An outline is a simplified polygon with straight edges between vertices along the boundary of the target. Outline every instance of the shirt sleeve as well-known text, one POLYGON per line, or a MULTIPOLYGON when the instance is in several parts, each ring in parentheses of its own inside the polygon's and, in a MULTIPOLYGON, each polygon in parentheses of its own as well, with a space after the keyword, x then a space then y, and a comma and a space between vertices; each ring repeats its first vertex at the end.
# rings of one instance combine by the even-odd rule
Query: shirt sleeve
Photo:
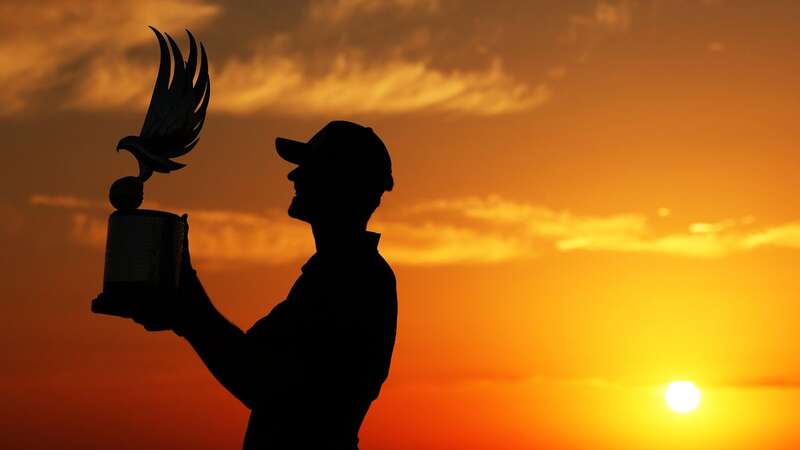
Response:
POLYGON ((252 361, 250 366, 252 371, 252 385, 256 403, 268 400, 278 392, 292 389, 296 383, 298 373, 302 370, 299 366, 299 354, 301 350, 297 344, 293 312, 293 305, 287 301, 283 301, 274 307, 269 314, 256 322, 246 333, 247 343, 252 361))

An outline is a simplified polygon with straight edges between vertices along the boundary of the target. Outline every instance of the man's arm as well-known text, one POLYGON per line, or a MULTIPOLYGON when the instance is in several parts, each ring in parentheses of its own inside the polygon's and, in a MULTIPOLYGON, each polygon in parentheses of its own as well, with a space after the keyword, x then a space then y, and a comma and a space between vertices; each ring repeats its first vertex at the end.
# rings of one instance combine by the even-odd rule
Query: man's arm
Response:
POLYGON ((226 319, 213 305, 199 280, 195 271, 191 270, 184 280, 186 288, 182 292, 181 303, 187 306, 176 317, 173 327, 174 332, 188 341, 212 374, 224 387, 249 408, 252 408, 255 396, 253 380, 255 376, 253 363, 256 356, 251 344, 251 339, 239 328, 226 319))
MULTIPOLYGON (((250 338, 240 329, 225 318, 213 305, 198 278, 196 271, 192 268, 188 242, 188 216, 184 214, 185 237, 179 288, 171 293, 158 294, 158 298, 141 298, 115 299, 109 298, 109 294, 101 293, 92 303, 98 303, 122 301, 133 305, 132 319, 149 331, 171 330, 188 341, 214 376, 222 385, 247 406, 251 408, 255 397, 253 380, 255 376, 253 368, 256 358, 250 338)), ((134 293, 115 293, 114 296, 125 295, 139 295, 134 293)))

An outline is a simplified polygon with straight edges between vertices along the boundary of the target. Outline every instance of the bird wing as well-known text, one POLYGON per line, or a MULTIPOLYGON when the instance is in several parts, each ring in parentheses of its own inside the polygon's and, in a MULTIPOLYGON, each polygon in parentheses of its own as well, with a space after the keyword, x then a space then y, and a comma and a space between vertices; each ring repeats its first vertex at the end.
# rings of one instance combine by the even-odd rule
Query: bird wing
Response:
POLYGON ((188 60, 184 63, 183 57, 178 46, 169 34, 163 34, 151 26, 158 40, 161 54, 160 64, 150 104, 140 135, 149 153, 157 157, 170 158, 178 157, 187 153, 197 144, 210 98, 210 84, 207 59, 204 47, 200 44, 199 70, 197 44, 193 35, 187 30, 190 48, 188 60), (173 78, 170 83, 170 72, 173 78), (172 59, 170 53, 170 47, 172 51, 172 59))

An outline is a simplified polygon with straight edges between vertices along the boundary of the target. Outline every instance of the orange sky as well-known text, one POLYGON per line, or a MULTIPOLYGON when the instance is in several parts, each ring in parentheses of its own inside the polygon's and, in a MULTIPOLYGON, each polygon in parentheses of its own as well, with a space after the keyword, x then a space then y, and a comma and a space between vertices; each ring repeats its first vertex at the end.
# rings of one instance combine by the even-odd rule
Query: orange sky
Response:
POLYGON ((282 299, 313 248, 308 227, 285 216, 292 189, 285 176, 291 167, 274 154, 275 136, 306 139, 330 119, 349 119, 374 127, 392 152, 396 189, 387 195, 370 228, 383 234, 380 249, 397 273, 400 305, 398 339, 390 377, 361 430, 362 450, 669 449, 792 449, 800 447, 800 373, 796 261, 800 247, 800 202, 796 198, 797 21, 800 5, 790 1, 685 0, 500 2, 433 0, 316 0, 291 3, 199 0, 97 2, 13 2, 0 4, 0 134, 3 138, 0 207, 2 351, 0 355, 0 441, 6 449, 239 448, 248 412, 213 380, 186 343, 169 333, 147 333, 132 322, 90 314, 89 301, 100 290, 110 182, 137 171, 131 155, 113 152, 117 140, 140 129, 156 70, 158 50, 148 24, 171 33, 186 45, 181 29, 189 27, 207 48, 214 91, 200 145, 180 161, 189 167, 168 176, 156 174, 145 187, 147 207, 190 214, 192 258, 217 308, 246 328, 282 299), (662 399, 665 384, 676 379, 693 379, 704 393, 700 409, 686 416, 669 412, 662 399))

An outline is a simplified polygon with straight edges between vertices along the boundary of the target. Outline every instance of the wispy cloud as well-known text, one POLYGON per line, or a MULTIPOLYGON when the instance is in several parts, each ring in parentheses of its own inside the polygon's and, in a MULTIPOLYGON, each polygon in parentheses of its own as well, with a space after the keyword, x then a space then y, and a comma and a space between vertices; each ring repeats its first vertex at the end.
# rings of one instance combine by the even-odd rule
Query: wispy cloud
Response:
POLYGON ((495 263, 534 256, 536 252, 531 241, 508 234, 475 229, 451 224, 435 223, 407 223, 396 221, 380 221, 374 223, 373 228, 382 232, 382 250, 392 262, 414 265, 432 265, 466 263, 495 263))
MULTIPOLYGON (((536 257, 548 252, 598 251, 624 253, 645 253, 697 258, 715 258, 766 247, 800 249, 800 222, 755 229, 752 217, 713 223, 689 223, 684 231, 658 234, 645 214, 615 214, 604 216, 581 215, 508 200, 495 196, 439 200, 421 203, 392 218, 373 221, 372 228, 382 233, 381 250, 393 263, 413 265, 470 264, 489 264, 536 257)), ((313 244, 306 224, 289 219, 282 210, 259 213, 198 209, 189 210, 192 248, 197 258, 225 262, 257 262, 275 264, 303 258, 313 252, 313 244)), ((30 197, 30 204, 68 209, 72 221, 71 238, 80 243, 101 246, 105 244, 106 218, 100 211, 108 212, 102 203, 69 196, 34 195, 30 197)))
POLYGON ((69 195, 50 195, 34 194, 29 197, 29 203, 33 205, 49 206, 70 209, 84 209, 101 208, 105 206, 102 202, 89 200, 69 195))
POLYGON ((729 219, 714 223, 699 222, 689 223, 687 231, 662 234, 655 233, 647 215, 637 214, 619 214, 604 216, 580 216, 567 211, 558 211, 538 206, 506 200, 495 196, 436 201, 416 206, 413 210, 419 212, 439 211, 479 220, 492 229, 503 227, 509 233, 536 241, 550 241, 558 251, 604 251, 628 253, 657 253, 690 257, 718 257, 762 247, 800 248, 800 224, 790 223, 753 231, 754 218, 749 216, 739 219, 729 219))
MULTIPOLYGON (((244 59, 234 57, 221 63, 212 71, 214 90, 213 111, 235 114, 249 114, 267 111, 293 115, 347 115, 373 113, 388 114, 422 111, 451 112, 479 115, 493 115, 534 109, 549 100, 551 92, 546 83, 530 86, 511 77, 497 58, 486 70, 463 71, 459 70, 446 71, 432 67, 429 62, 397 59, 368 63, 355 51, 338 53, 322 74, 311 75, 302 56, 284 54, 271 48, 263 48, 244 59)), ((147 78, 153 69, 131 61, 121 60, 110 66, 106 61, 93 61, 88 65, 89 73, 66 106, 77 109, 102 110, 145 105, 152 82, 147 78)))
MULTIPOLYGON (((217 210, 189 209, 190 237, 193 258, 210 261, 223 265, 227 263, 255 263, 278 264, 307 257, 313 253, 313 241, 307 225, 286 217, 285 212, 271 211, 257 213, 217 210)), ((415 224, 396 221, 376 221, 371 228, 383 233, 381 244, 382 251, 394 264, 431 265, 459 263, 485 263, 498 262, 530 256, 534 252, 526 243, 512 236, 487 232, 446 224, 415 224)), ((52 196, 37 194, 28 199, 32 205, 51 207, 67 211, 71 222, 68 238, 81 244, 102 248, 106 241, 108 207, 101 202, 69 196, 52 196)), ((156 208, 151 202, 147 208, 156 208)))
POLYGON ((577 50, 577 62, 585 62, 596 47, 608 37, 627 33, 633 24, 634 16, 641 4, 631 0, 600 0, 594 2, 590 10, 578 14, 574 14, 569 17, 568 23, 562 39, 577 50))
POLYGON ((569 26, 567 32, 567 39, 573 43, 579 43, 583 41, 587 41, 592 42, 599 38, 602 34, 616 32, 625 32, 630 28, 632 21, 634 3, 629 0, 620 0, 616 1, 597 1, 589 13, 572 15, 569 20, 569 26))
MULTIPOLYGON (((469 5, 437 0, 314 0, 299 9, 295 21, 271 33, 253 27, 220 43, 210 57, 214 94, 210 111, 244 115, 265 112, 296 115, 394 114, 424 111, 484 115, 496 115, 533 110, 551 100, 556 83, 574 70, 566 56, 538 79, 525 79, 514 73, 509 58, 488 50, 473 38, 453 44, 450 37, 445 45, 427 45, 433 35, 441 38, 445 34, 416 20, 392 22, 399 38, 386 41, 367 33, 360 34, 358 24, 380 14, 392 19, 400 17, 443 19, 470 31, 460 18, 474 16, 469 5), (441 52, 471 55, 467 58, 451 58, 441 52), (484 52, 470 53, 472 47, 483 48, 484 52)), ((210 25, 233 27, 218 0, 139 0, 68 2, 45 0, 33 3, 16 2, 0 4, 0 106, 0 117, 38 108, 95 111, 145 109, 156 70, 156 60, 142 57, 144 48, 155 52, 154 38, 144 26, 150 23, 179 37, 183 28, 192 28, 201 39, 210 25)), ((564 24, 560 33, 580 62, 607 36, 625 34, 632 29, 637 15, 648 4, 655 10, 658 1, 598 0, 576 12, 573 6, 564 6, 564 24)), ((542 35, 539 39, 552 40, 553 35, 542 35)), ((714 42, 709 49, 724 48, 714 42)))
POLYGON ((765 377, 754 377, 737 379, 720 383, 721 386, 725 387, 743 389, 800 389, 800 376, 767 376, 765 377))
MULTIPOLYGON (((308 228, 300 222, 294 221, 277 212, 253 213, 221 210, 189 209, 189 216, 191 245, 193 256, 200 260, 211 260, 223 264, 227 262, 257 262, 275 264, 291 261, 309 255, 313 252, 313 245, 308 228)), ((29 204, 58 208, 69 212, 71 224, 68 236, 76 242, 96 247, 103 247, 106 242, 108 206, 102 202, 61 195, 53 196, 36 194, 29 197, 29 204)), ((151 202, 143 206, 153 209, 162 207, 151 202)))
MULTIPOLYGON (((6 2, 0 5, 0 77, 0 114, 10 114, 23 110, 30 105, 34 96, 57 86, 68 86, 67 91, 76 86, 77 97, 81 98, 93 82, 104 82, 103 76, 124 76, 125 54, 128 50, 152 40, 144 26, 151 24, 167 29, 181 29, 185 26, 198 26, 207 22, 219 13, 221 8, 200 0, 174 0, 168 1, 140 0, 67 2, 48 0, 35 2, 6 2), (75 83, 74 63, 83 62, 91 68, 88 79, 75 83)), ((127 83, 128 77, 122 77, 112 87, 123 92, 118 96, 129 99, 138 93, 137 84, 127 83)), ((112 79, 106 79, 104 84, 110 88, 112 79)))
POLYGON ((800 222, 795 223, 785 224, 772 227, 747 235, 742 241, 743 248, 750 249, 766 246, 773 246, 797 249, 800 248, 800 222))
MULTIPOLYGON (((483 372, 481 373, 470 373, 423 379, 422 383, 433 385, 442 385, 486 383, 504 385, 534 385, 539 384, 556 385, 608 390, 624 390, 639 389, 663 391, 671 381, 661 379, 634 377, 572 376, 547 374, 539 374, 501 373, 483 372)), ((739 390, 793 390, 800 389, 800 377, 790 376, 761 376, 759 377, 720 378, 703 379, 695 381, 702 390, 732 389, 739 390)), ((415 384, 419 384, 420 380, 415 380, 415 384)))
MULTIPOLYGON (((279 45, 259 45, 245 56, 210 55, 214 92, 211 110, 239 114, 269 111, 299 115, 379 113, 389 114, 416 111, 458 112, 468 114, 489 115, 530 110, 549 100, 550 91, 545 84, 530 84, 516 79, 506 72, 500 59, 496 57, 483 69, 437 68, 432 63, 433 57, 412 58, 392 55, 377 59, 366 58, 358 48, 338 48, 331 52, 289 51, 279 45)), ((154 45, 153 35, 144 27, 149 23, 170 32, 187 27, 199 31, 220 16, 222 8, 214 3, 202 0, 175 0, 164 2, 127 0, 113 3, 96 0, 79 4, 50 1, 28 5, 0 5, 0 58, 5 62, 0 69, 0 114, 9 115, 43 103, 35 98, 48 92, 47 106, 90 111, 145 108, 157 63, 133 57, 135 50, 154 45), (53 90, 59 90, 58 95, 48 95, 53 90)), ((343 20, 352 16, 391 9, 435 11, 439 2, 431 0, 336 0, 313 2, 309 10, 309 20, 343 20)), ((292 38, 291 32, 273 35, 272 41, 285 43, 292 38)))
POLYGON ((223 66, 216 78, 215 84, 219 94, 214 108, 233 113, 249 113, 261 110, 275 110, 292 114, 315 114, 402 113, 414 111, 460 112, 469 114, 490 115, 528 110, 538 107, 550 98, 550 91, 545 83, 532 87, 515 79, 506 73, 500 60, 495 60, 487 70, 468 71, 435 69, 428 62, 397 59, 369 65, 355 53, 340 53, 323 76, 310 77, 299 59, 265 53, 256 55, 247 60, 232 60, 223 66))
POLYGON ((316 0, 311 3, 309 10, 310 19, 317 21, 333 23, 339 23, 361 13, 373 13, 393 9, 402 11, 419 10, 427 12, 434 12, 438 10, 440 6, 439 0, 316 0))

